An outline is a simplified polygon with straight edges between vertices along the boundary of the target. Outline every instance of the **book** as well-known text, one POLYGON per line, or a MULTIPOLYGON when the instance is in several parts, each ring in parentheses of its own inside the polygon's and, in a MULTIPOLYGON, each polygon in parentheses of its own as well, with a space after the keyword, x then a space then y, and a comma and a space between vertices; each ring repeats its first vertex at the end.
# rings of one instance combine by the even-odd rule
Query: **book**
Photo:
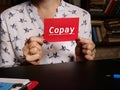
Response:
POLYGON ((102 5, 90 4, 90 9, 104 9, 104 5, 102 5))
POLYGON ((107 29, 107 38, 109 43, 113 43, 120 42, 120 19, 118 18, 114 19, 109 19, 105 21, 105 26, 107 29))
POLYGON ((29 79, 22 79, 10 78, 0 78, 0 82, 11 83, 22 83, 24 85, 28 84, 30 81, 29 79))
POLYGON ((107 31, 105 27, 104 26, 104 21, 100 20, 92 20, 92 26, 97 26, 102 28, 100 29, 101 35, 103 41, 106 36, 107 31))
POLYGON ((91 0, 89 6, 89 11, 92 16, 103 16, 104 15, 105 1, 105 0, 100 1, 102 0, 91 0))
POLYGON ((120 23, 120 20, 118 19, 113 19, 109 20, 106 20, 106 21, 109 25, 114 24, 120 23))
POLYGON ((101 16, 110 15, 108 16, 113 15, 119 15, 120 13, 120 0, 90 0, 89 8, 89 12, 90 12, 92 16, 99 16, 97 17, 101 16))
POLYGON ((105 5, 106 3, 106 7, 107 7, 110 1, 111 0, 106 0, 105 5))
POLYGON ((105 14, 111 14, 111 10, 113 10, 113 7, 114 9, 116 2, 117 4, 117 0, 110 0, 110 1, 105 10, 105 14))
POLYGON ((112 24, 108 26, 110 27, 119 27, 120 25, 120 23, 115 23, 117 24, 112 24))
POLYGON ((107 32, 107 37, 112 38, 120 38, 120 33, 117 33, 107 32))
POLYGON ((90 11, 91 13, 91 11, 95 12, 99 11, 97 12, 103 12, 103 9, 92 9, 91 7, 90 11))
POLYGON ((92 36, 94 42, 97 43, 98 41, 98 39, 96 29, 95 27, 92 27, 92 34, 93 38, 92 36))
POLYGON ((115 6, 115 7, 112 12, 112 15, 117 15, 117 11, 120 6, 120 1, 118 0, 115 6))
POLYGON ((102 38, 101 34, 100 30, 101 32, 101 27, 96 27, 96 30, 99 43, 100 42, 102 42, 102 38))
POLYGON ((0 90, 33 90, 33 88, 34 88, 40 83, 37 81, 30 81, 29 79, 25 79, 11 78, 0 78, 0 90))
POLYGON ((110 0, 107 6, 106 5, 105 13, 107 13, 109 9, 112 4, 113 0, 110 0))
POLYGON ((106 13, 111 15, 113 11, 114 10, 116 5, 118 1, 119 0, 114 0, 114 1, 111 6, 111 10, 108 11, 110 12, 106 13))
POLYGON ((111 43, 113 43, 120 42, 120 38, 108 38, 108 42, 111 43))
POLYGON ((13 86, 15 84, 11 83, 8 83, 0 82, 0 90, 10 90, 13 86))
POLYGON ((95 11, 89 11, 92 16, 103 16, 104 15, 103 11, 97 10, 95 11))
POLYGON ((107 31, 105 27, 104 26, 104 22, 102 22, 101 29, 101 34, 103 41, 105 39, 107 31))
POLYGON ((89 4, 101 4, 99 5, 104 4, 105 4, 106 0, 91 0, 91 3, 89 4))
POLYGON ((111 31, 115 30, 119 30, 120 26, 120 19, 109 19, 105 21, 104 24, 107 29, 107 30, 111 31))
POLYGON ((120 30, 120 26, 116 27, 111 27, 111 30, 117 32, 119 32, 120 30))
MULTIPOLYGON (((119 15, 120 13, 120 6, 119 6, 116 12, 116 15, 119 15)), ((119 3, 119 5, 120 5, 120 4, 119 3)))

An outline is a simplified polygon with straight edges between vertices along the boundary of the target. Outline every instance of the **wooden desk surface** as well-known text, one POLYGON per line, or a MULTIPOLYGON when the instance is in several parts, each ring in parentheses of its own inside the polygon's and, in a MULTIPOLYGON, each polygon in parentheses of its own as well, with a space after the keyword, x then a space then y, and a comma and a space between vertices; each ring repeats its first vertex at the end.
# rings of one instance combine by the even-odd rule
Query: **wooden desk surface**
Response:
POLYGON ((35 80, 39 81, 40 84, 37 86, 35 90, 109 90, 120 90, 120 79, 115 79, 108 77, 105 76, 107 75, 111 75, 115 73, 120 73, 120 61, 118 60, 108 60, 104 61, 103 60, 99 61, 91 61, 75 63, 56 64, 50 65, 31 66, 27 66, 23 67, 24 66, 19 67, 9 68, 1 68, 0 71, 0 77, 5 78, 26 78, 31 80, 35 80))

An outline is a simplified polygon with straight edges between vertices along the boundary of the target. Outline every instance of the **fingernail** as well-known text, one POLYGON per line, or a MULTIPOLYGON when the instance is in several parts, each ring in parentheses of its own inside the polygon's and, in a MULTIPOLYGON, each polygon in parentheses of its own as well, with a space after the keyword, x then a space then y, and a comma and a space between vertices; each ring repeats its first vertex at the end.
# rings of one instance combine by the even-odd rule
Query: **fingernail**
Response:
POLYGON ((76 41, 80 41, 79 37, 78 39, 77 37, 76 41))
POLYGON ((47 41, 45 40, 42 41, 45 43, 47 43, 47 41))

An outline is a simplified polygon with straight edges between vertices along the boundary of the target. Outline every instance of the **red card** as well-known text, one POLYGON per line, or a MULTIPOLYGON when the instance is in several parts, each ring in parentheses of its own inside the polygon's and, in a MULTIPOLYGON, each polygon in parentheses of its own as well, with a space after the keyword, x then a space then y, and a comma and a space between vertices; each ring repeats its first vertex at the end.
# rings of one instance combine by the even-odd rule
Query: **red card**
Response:
POLYGON ((52 42, 67 41, 72 41, 78 38, 78 32, 79 18, 48 18, 50 19, 45 19, 44 22, 44 39, 48 42, 52 42))

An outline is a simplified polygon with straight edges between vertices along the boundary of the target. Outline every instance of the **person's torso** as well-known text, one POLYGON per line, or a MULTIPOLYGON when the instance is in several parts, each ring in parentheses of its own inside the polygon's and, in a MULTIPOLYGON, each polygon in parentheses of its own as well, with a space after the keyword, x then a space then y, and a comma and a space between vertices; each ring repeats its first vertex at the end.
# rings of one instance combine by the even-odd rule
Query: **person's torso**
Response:
MULTIPOLYGON (((10 38, 12 43, 14 52, 17 58, 20 59, 24 56, 23 55, 22 48, 23 48, 26 41, 32 36, 40 36, 44 34, 44 25, 37 12, 37 8, 29 2, 25 2, 25 3, 16 6, 11 9, 9 9, 8 18, 7 16, 8 20, 7 25, 9 29, 10 38)), ((41 64, 59 63, 62 62, 68 62, 75 59, 75 53, 76 41, 65 41, 67 42, 62 42, 46 43, 42 46, 43 52, 43 56, 41 60, 41 64)), ((85 15, 89 14, 85 11, 77 7, 67 3, 63 1, 62 1, 60 6, 58 7, 58 11, 55 15, 54 18, 67 18, 76 17, 80 18, 79 27, 79 36, 82 37, 86 37, 85 33, 87 32, 84 30, 86 27, 87 18, 85 18, 85 15)))

